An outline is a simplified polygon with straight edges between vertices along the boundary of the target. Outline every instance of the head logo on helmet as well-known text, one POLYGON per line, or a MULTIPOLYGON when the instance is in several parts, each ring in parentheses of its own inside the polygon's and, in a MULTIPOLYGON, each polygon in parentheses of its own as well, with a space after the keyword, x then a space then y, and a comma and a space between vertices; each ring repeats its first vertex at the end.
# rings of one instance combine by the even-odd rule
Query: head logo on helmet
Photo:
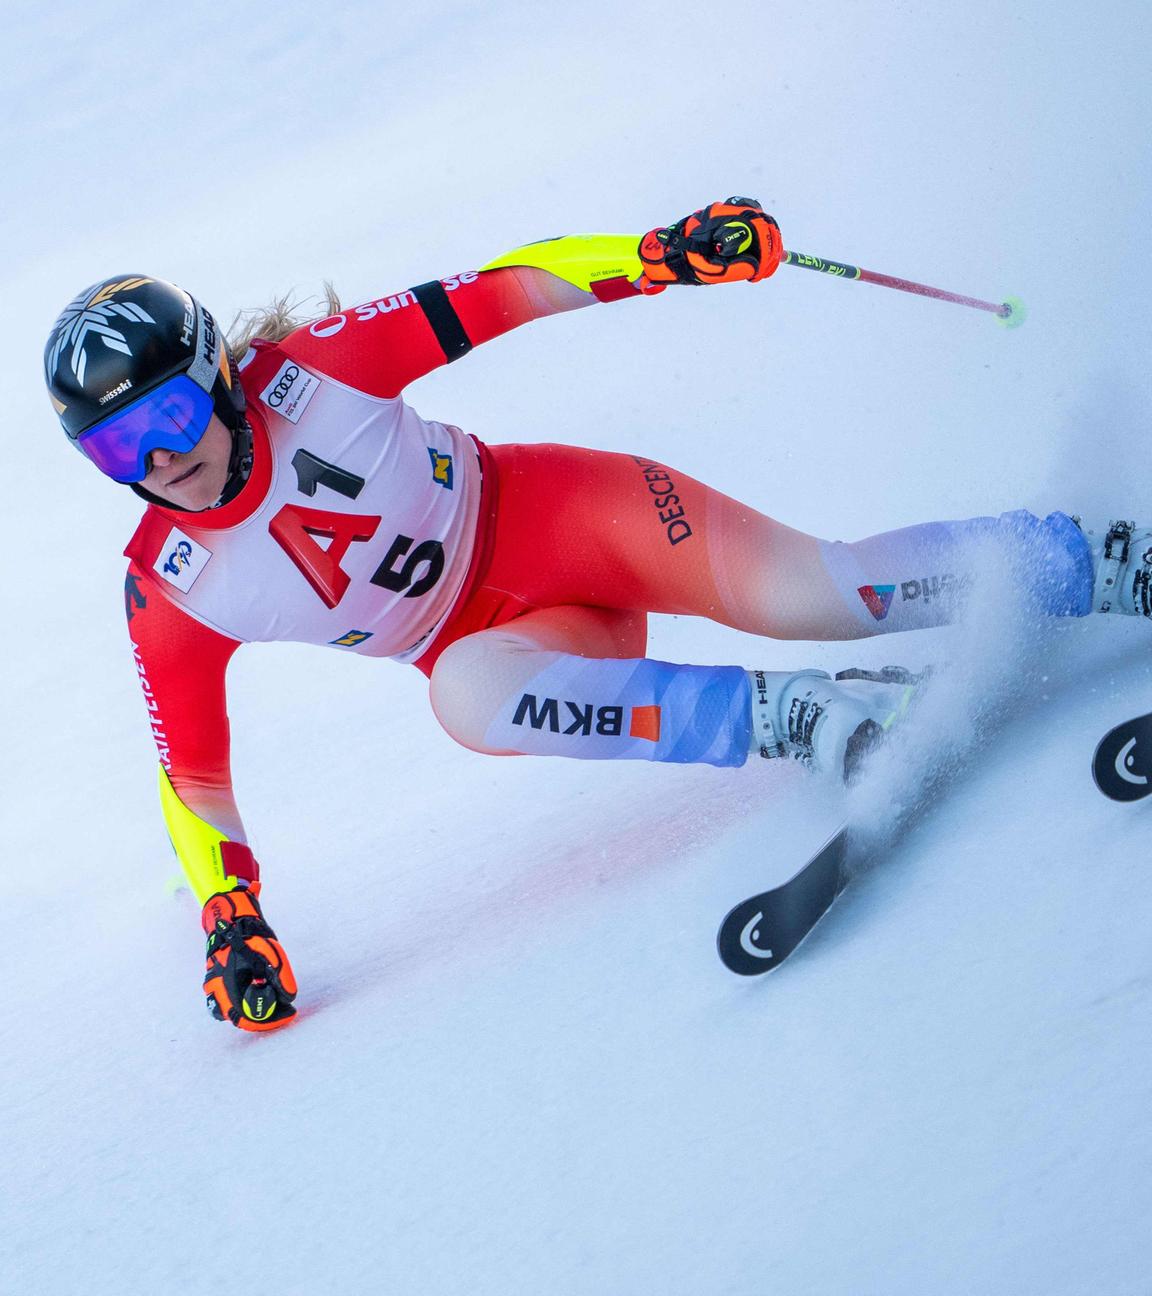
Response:
POLYGON ((125 333, 114 326, 121 320, 131 323, 155 324, 153 317, 133 301, 118 302, 113 299, 116 293, 140 287, 152 281, 140 278, 131 278, 98 285, 95 291, 88 289, 69 304, 57 319, 49 343, 46 364, 49 376, 58 365, 65 351, 69 351, 69 366, 78 383, 83 384, 87 365, 87 346, 97 341, 109 349, 131 357, 132 351, 125 333))

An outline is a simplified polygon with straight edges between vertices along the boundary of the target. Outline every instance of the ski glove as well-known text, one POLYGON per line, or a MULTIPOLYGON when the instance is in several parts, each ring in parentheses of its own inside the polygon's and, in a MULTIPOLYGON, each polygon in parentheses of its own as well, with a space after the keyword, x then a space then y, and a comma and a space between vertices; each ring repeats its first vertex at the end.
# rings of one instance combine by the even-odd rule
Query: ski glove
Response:
POLYGON ((735 197, 713 203, 670 226, 649 231, 641 240, 638 251, 645 272, 638 283, 642 293, 657 293, 670 284, 697 285, 761 280, 773 274, 783 256, 782 238, 776 221, 764 212, 757 200, 735 197))
POLYGON ((297 992, 295 977, 284 950, 265 921, 258 900, 259 882, 211 896, 202 909, 202 925, 207 935, 207 966, 203 984, 209 1010, 217 1020, 228 1020, 242 1030, 267 1031, 282 1026, 296 1014, 292 1004, 297 992))

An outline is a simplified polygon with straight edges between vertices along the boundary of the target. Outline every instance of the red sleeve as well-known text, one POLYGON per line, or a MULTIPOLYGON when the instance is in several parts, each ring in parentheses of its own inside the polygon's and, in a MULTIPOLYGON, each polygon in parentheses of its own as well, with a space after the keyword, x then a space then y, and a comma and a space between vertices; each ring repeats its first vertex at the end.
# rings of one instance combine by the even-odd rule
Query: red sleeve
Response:
POLYGON ((313 370, 375 396, 394 398, 413 380, 438 367, 461 357, 474 347, 532 320, 595 302, 595 297, 545 272, 531 268, 517 267, 464 274, 427 284, 366 303, 296 330, 279 344, 286 355, 313 370))
POLYGON ((201 624, 163 596, 130 561, 125 586, 125 604, 131 644, 160 760, 183 804, 235 842, 246 840, 231 788, 229 728, 226 709, 225 673, 239 642, 201 624))

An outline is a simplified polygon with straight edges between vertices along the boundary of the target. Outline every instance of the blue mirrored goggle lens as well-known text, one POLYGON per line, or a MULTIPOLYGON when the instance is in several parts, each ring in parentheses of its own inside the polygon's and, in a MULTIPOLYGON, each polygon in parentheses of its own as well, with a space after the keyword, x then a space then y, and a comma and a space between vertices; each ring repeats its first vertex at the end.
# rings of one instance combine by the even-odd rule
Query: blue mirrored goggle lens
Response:
POLYGON ((197 446, 207 428, 214 410, 213 398, 186 376, 178 375, 82 434, 75 442, 103 473, 120 483, 140 482, 147 476, 149 455, 158 448, 184 453, 197 446))

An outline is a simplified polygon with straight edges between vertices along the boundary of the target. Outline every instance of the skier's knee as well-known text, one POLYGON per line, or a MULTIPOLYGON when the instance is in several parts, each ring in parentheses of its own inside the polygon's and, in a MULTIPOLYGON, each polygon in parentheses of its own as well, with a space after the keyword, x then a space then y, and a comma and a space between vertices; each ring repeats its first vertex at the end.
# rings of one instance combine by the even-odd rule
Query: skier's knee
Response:
POLYGON ((513 650, 523 647, 512 639, 489 630, 462 638, 445 649, 437 661, 430 678, 430 698, 435 716, 446 733, 463 746, 482 752, 496 752, 485 740, 494 718, 516 681, 509 676, 521 674, 512 663, 519 654, 513 650))
POLYGON ((430 699, 434 714, 444 731, 462 745, 473 747, 475 742, 468 740, 474 732, 474 709, 470 704, 467 681, 477 675, 478 654, 469 637, 457 641, 444 650, 437 661, 430 678, 430 699))

